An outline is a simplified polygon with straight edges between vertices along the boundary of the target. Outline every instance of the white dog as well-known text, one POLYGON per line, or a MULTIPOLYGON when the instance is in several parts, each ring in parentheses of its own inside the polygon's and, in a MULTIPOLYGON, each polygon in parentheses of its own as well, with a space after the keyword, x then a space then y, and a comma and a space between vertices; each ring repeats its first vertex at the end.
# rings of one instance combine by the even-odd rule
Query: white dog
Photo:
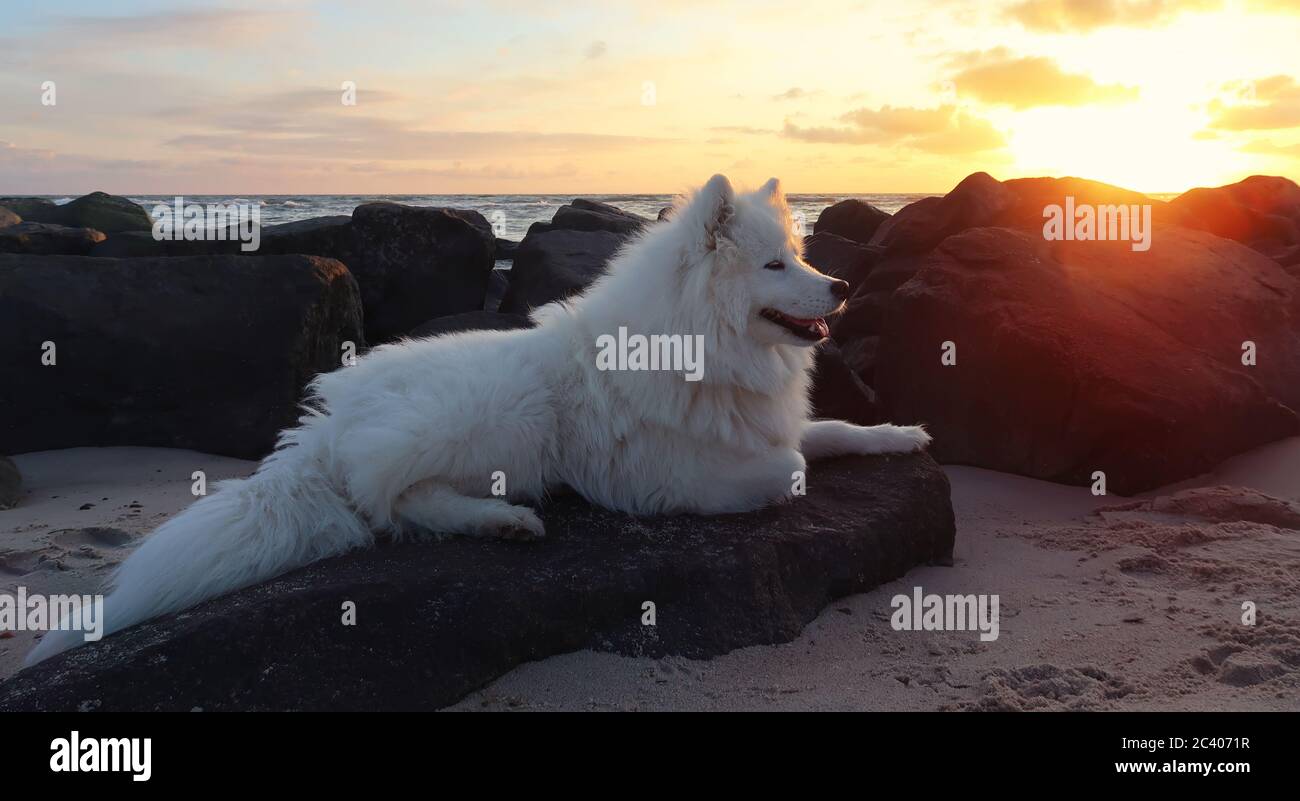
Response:
MULTIPOLYGON (((544 536, 543 522, 523 501, 538 501, 551 489, 568 486, 596 505, 633 514, 743 512, 788 498, 808 458, 919 450, 930 440, 921 427, 867 426, 809 419, 808 385, 814 345, 828 334, 823 317, 840 308, 848 287, 805 264, 786 203, 775 178, 751 194, 738 195, 720 174, 622 249, 605 274, 579 297, 537 309, 533 330, 468 332, 378 347, 355 364, 315 379, 311 411, 281 437, 278 449, 248 479, 228 481, 156 530, 120 567, 104 607, 104 631, 110 632, 267 579, 310 562, 374 543, 375 534, 427 531, 526 539, 544 536), (622 329, 633 334, 681 335, 703 344, 703 365, 694 381, 669 370, 610 370, 597 367, 597 341, 622 329)), ((80 632, 50 631, 28 657, 30 665, 81 642, 80 632)))

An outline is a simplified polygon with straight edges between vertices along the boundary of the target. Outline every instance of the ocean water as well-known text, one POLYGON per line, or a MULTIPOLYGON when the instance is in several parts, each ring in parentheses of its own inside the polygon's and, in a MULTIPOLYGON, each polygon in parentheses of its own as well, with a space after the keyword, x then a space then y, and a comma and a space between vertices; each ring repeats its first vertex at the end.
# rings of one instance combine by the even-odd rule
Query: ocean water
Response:
MULTIPOLYGON (((261 225, 266 226, 323 216, 350 215, 357 206, 368 202, 387 201, 416 206, 439 206, 477 210, 498 228, 498 235, 513 240, 521 239, 533 222, 549 221, 557 209, 578 196, 549 194, 521 195, 248 195, 244 196, 200 195, 183 196, 186 203, 260 203, 261 225)), ((926 194, 883 194, 839 195, 799 194, 788 196, 788 201, 795 215, 801 215, 808 234, 823 208, 848 198, 858 198, 892 213, 926 194)), ((581 195, 588 199, 606 203, 650 219, 655 219, 660 209, 672 203, 672 195, 644 194, 614 194, 610 195, 581 195)), ((172 205, 175 196, 137 195, 127 197, 150 210, 157 204, 172 205)), ((57 202, 66 202, 72 198, 52 198, 57 202)))

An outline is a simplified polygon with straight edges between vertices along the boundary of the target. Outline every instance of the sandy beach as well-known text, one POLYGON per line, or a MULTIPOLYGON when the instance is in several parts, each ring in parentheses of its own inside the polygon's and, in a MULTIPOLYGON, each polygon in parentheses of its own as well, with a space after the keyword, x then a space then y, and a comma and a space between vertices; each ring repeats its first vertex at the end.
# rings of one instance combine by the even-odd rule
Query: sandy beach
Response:
MULTIPOLYGON (((1109 709, 1297 710, 1300 702, 1300 438, 1279 442, 1232 459, 1208 475, 1132 499, 1093 496, 1088 490, 966 467, 948 466, 959 532, 953 567, 923 567, 888 585, 832 604, 791 643, 741 649, 712 660, 636 659, 595 652, 573 653, 522 666, 452 707, 459 710, 599 709, 834 710, 1109 709), (918 588, 938 594, 997 594, 1001 602, 998 640, 982 643, 977 632, 908 632, 890 628, 891 598, 918 588), (1244 601, 1258 609, 1255 626, 1241 623, 1244 601)), ((17 455, 27 494, 20 507, 0 513, 0 592, 93 592, 139 538, 192 500, 190 474, 202 469, 210 482, 251 472, 255 463, 179 450, 140 448, 85 448, 17 455)), ((0 641, 0 678, 16 672, 35 635, 23 632, 0 641)))

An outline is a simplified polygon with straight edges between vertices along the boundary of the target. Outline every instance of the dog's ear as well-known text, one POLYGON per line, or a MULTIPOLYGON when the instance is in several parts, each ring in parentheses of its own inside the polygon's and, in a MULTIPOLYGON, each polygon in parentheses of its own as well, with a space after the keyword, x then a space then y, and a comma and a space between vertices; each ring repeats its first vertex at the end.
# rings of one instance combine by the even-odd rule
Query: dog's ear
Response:
POLYGON ((718 238, 722 235, 734 213, 735 194, 733 186, 726 176, 719 174, 713 176, 695 196, 690 205, 690 224, 696 227, 705 249, 712 250, 716 248, 718 238))

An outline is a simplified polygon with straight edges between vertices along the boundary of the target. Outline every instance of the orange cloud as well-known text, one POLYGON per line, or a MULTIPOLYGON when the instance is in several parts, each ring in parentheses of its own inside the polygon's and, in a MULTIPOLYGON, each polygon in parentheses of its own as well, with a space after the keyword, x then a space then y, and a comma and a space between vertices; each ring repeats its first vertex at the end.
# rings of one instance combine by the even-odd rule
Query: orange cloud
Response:
POLYGON ((1041 106, 1074 106, 1098 103, 1133 101, 1138 97, 1138 88, 1112 84, 1102 85, 1085 75, 1065 72, 1052 59, 1045 57, 1014 57, 1002 49, 980 54, 968 54, 958 58, 957 63, 969 64, 952 78, 957 90, 987 103, 1007 105, 1018 110, 1041 106))
POLYGON ((1084 32, 1110 26, 1149 27, 1165 24, 1183 12, 1216 10, 1222 6, 1222 0, 1024 0, 1007 9, 1006 14, 1030 30, 1052 33, 1084 32))
POLYGON ((943 154, 976 153, 1000 148, 1006 145, 1006 138, 985 120, 949 105, 932 108, 917 108, 884 106, 878 109, 861 108, 840 116, 842 121, 850 124, 846 127, 799 127, 787 120, 783 132, 786 137, 806 142, 844 144, 898 145, 930 153, 943 154))
POLYGON ((1300 127, 1300 84, 1289 75, 1277 75, 1265 79, 1230 83, 1225 87, 1235 95, 1235 100, 1230 102, 1215 100, 1208 105, 1213 116, 1210 124, 1211 128, 1234 131, 1282 129, 1300 127))

